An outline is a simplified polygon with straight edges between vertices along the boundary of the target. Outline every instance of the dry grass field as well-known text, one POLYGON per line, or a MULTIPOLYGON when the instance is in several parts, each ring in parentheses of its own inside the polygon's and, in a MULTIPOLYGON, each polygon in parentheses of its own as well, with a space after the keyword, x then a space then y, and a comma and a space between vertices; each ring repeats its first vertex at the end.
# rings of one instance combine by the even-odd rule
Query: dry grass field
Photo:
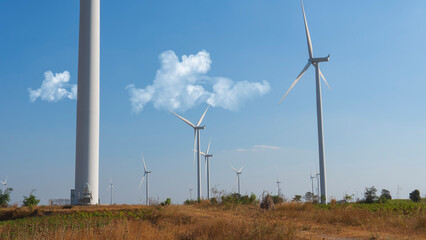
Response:
POLYGON ((372 209, 358 204, 335 205, 324 207, 318 205, 298 203, 284 203, 277 206, 275 210, 269 211, 262 210, 256 205, 240 205, 232 206, 212 205, 206 202, 189 205, 151 206, 130 205, 96 206, 75 206, 71 208, 55 207, 19 208, 15 207, 0 209, 0 239, 328 239, 332 240, 349 239, 426 239, 426 209, 423 204, 410 207, 395 205, 384 207, 380 206, 372 209))

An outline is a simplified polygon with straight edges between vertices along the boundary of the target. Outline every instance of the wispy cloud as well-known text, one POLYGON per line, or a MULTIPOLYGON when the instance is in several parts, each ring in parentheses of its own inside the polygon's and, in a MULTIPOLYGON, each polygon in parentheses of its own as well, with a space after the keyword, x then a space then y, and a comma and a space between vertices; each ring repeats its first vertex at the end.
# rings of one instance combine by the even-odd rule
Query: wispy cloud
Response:
POLYGON ((283 148, 278 146, 262 145, 255 145, 252 147, 247 149, 243 148, 238 148, 234 151, 240 152, 244 152, 251 151, 255 152, 256 151, 273 150, 280 150, 283 148))
POLYGON ((278 150, 282 149, 281 147, 277 146, 261 145, 254 145, 253 148, 258 149, 265 149, 274 150, 278 150))
POLYGON ((254 82, 243 81, 235 82, 230 79, 222 77, 210 77, 206 75, 210 68, 212 62, 209 53, 203 50, 194 55, 183 55, 180 60, 171 49, 160 54, 159 58, 162 66, 157 70, 156 77, 151 85, 149 85, 144 88, 136 88, 134 84, 128 85, 126 88, 129 93, 133 113, 139 113, 147 103, 152 102, 155 108, 160 109, 169 109, 185 111, 201 103, 207 103, 215 107, 221 107, 228 110, 235 111, 245 102, 257 96, 262 96, 271 90, 268 81, 254 82), (206 88, 212 88, 208 91, 206 88))
POLYGON ((35 90, 28 88, 30 100, 32 102, 36 101, 39 98, 44 101, 51 102, 56 102, 60 100, 65 98, 72 99, 77 99, 77 85, 68 83, 70 79, 70 74, 67 70, 62 73, 58 73, 54 74, 50 71, 46 71, 44 74, 44 79, 42 82, 41 87, 35 90))
POLYGON ((236 151, 239 152, 245 152, 249 150, 247 149, 241 148, 237 148, 236 151))

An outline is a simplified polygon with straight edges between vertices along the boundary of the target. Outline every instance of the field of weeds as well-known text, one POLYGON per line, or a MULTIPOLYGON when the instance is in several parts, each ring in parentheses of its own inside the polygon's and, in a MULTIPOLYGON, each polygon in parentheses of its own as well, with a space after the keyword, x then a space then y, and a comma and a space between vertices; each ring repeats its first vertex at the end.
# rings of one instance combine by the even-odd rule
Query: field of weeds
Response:
POLYGON ((0 209, 0 239, 335 239, 426 239, 426 209, 422 203, 406 203, 400 202, 383 204, 379 206, 368 204, 320 205, 297 203, 284 203, 277 206, 275 210, 269 211, 262 210, 256 205, 237 205, 233 207, 216 205, 204 202, 189 205, 151 206, 130 205, 62 207, 10 208, 0 209))

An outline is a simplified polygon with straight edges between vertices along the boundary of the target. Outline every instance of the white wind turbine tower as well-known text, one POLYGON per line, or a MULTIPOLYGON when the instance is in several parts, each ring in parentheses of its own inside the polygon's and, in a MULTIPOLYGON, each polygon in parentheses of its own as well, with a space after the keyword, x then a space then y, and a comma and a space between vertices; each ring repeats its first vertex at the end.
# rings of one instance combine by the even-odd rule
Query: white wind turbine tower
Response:
POLYGON ((312 64, 315 68, 316 76, 316 96, 317 116, 318 136, 319 158, 320 173, 321 185, 321 195, 319 196, 322 204, 327 204, 327 194, 325 162, 324 149, 323 126, 322 108, 321 89, 321 83, 320 79, 321 77, 328 86, 327 82, 319 67, 319 62, 326 62, 329 60, 329 56, 320 58, 314 58, 310 34, 307 23, 304 9, 302 0, 301 0, 303 16, 304 17, 305 29, 307 40, 309 58, 307 63, 299 75, 290 87, 283 97, 280 102, 281 103, 286 96, 312 64))
POLYGON ((80 0, 79 48, 78 59, 78 79, 77 102, 76 144, 75 186, 75 190, 71 190, 71 204, 95 204, 99 203, 98 193, 99 189, 99 117, 100 95, 100 10, 100 0, 80 0))
POLYGON ((189 194, 190 192, 189 196, 189 200, 192 200, 192 193, 193 189, 189 187, 189 194))
POLYGON ((315 177, 314 175, 313 177, 311 172, 310 177, 312 188, 312 194, 315 195, 314 190, 314 181, 315 177))
POLYGON ((111 193, 111 197, 110 195, 111 200, 110 205, 114 204, 113 203, 113 190, 114 186, 112 182, 112 178, 110 176, 110 183, 107 188, 107 190, 110 189, 111 193))
POLYGON ((195 125, 186 119, 180 116, 172 111, 169 111, 189 125, 194 129, 194 149, 196 149, 196 153, 194 150, 194 158, 195 160, 195 155, 197 152, 197 200, 201 200, 201 164, 200 160, 201 156, 200 145, 200 134, 199 130, 205 128, 205 126, 200 126, 207 111, 209 107, 209 104, 197 124, 198 125, 195 125))
POLYGON ((142 179, 139 185, 139 186, 138 190, 140 188, 145 178, 146 175, 146 205, 150 205, 149 202, 149 174, 152 172, 147 170, 143 155, 142 154, 142 158, 144 167, 144 174, 142 179))
POLYGON ((240 176, 242 172, 243 167, 241 167, 238 171, 234 168, 231 166, 231 167, 235 172, 237 176, 238 192, 238 194, 242 194, 240 192, 240 176))
POLYGON ((8 177, 6 177, 4 181, 0 181, 0 182, 4 187, 4 191, 8 190, 7 189, 7 183, 8 177))
POLYGON ((213 154, 209 154, 209 150, 211 141, 211 139, 210 137, 209 143, 207 149, 205 153, 201 152, 199 153, 205 157, 206 174, 207 180, 207 199, 210 199, 210 157, 213 157, 213 154))
POLYGON ((277 180, 276 184, 277 182, 278 192, 278 196, 280 196, 280 186, 279 186, 281 182, 278 180, 278 177, 277 180))

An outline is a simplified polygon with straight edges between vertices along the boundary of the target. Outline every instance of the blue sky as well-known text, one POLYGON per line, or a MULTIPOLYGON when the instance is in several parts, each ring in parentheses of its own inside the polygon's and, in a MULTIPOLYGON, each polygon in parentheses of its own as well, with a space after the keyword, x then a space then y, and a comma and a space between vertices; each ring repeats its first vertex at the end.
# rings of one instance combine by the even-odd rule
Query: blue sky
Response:
MULTIPOLYGON (((212 93, 214 84, 220 77, 230 79, 234 82, 261 83, 267 80, 268 92, 250 91, 242 98, 237 97, 237 109, 228 110, 225 103, 210 108, 205 119, 206 129, 202 131, 202 149, 211 136, 214 157, 211 161, 212 184, 228 191, 236 190, 235 175, 230 167, 244 167, 241 182, 243 192, 260 194, 264 189, 276 193, 276 178, 280 178, 282 191, 288 197, 310 191, 309 173, 318 167, 314 72, 311 68, 282 103, 277 103, 306 63, 308 57, 300 1, 128 1, 124 4, 108 1, 101 1, 101 93, 100 148, 100 196, 103 203, 109 203, 109 194, 106 189, 111 175, 115 186, 115 203, 139 203, 145 196, 144 188, 136 191, 143 169, 140 157, 142 151, 151 171, 151 195, 162 200, 169 196, 176 204, 188 198, 190 186, 195 189, 196 179, 192 153, 193 135, 191 128, 168 112, 166 107, 155 107, 151 100, 138 113, 132 112, 130 93, 126 86, 133 84, 139 90, 153 84, 161 65, 160 55, 170 49, 181 60, 182 55, 195 55, 204 49, 212 60, 208 71, 194 76, 208 93, 212 93), (274 146, 279 148, 256 147, 256 145, 274 146)), ((306 0, 304 3, 316 57, 331 54, 330 62, 320 65, 333 90, 322 86, 323 98, 326 161, 329 195, 339 199, 346 193, 361 194, 366 186, 389 189, 396 197, 397 185, 401 186, 400 197, 406 198, 414 188, 426 193, 423 176, 426 165, 426 98, 424 91, 426 87, 424 62, 426 31, 426 1, 343 1, 334 0, 320 1, 306 0)), ((79 1, 47 1, 1 1, 0 6, 0 82, 0 180, 8 176, 9 186, 14 188, 12 202, 18 202, 34 188, 44 204, 50 198, 67 198, 74 185, 76 100, 65 98, 55 102, 40 100, 30 101, 28 89, 40 89, 46 71, 57 74, 69 71, 68 88, 77 82, 79 1)), ((198 99, 192 106, 175 110, 192 121, 197 121, 206 107, 205 99, 198 99)))

